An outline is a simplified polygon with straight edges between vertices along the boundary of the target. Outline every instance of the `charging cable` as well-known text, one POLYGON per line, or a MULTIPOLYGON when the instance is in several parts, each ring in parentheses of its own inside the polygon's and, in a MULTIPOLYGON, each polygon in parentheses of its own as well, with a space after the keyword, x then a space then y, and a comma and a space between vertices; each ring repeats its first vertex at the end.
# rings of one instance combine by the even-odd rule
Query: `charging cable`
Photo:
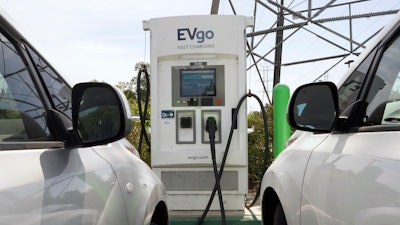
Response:
MULTIPOLYGON (((249 92, 241 97, 233 113, 233 119, 225 150, 218 175, 218 179, 215 180, 220 181, 222 176, 225 165, 231 142, 235 126, 237 128, 237 118, 238 112, 244 100, 248 97, 254 97, 258 102, 261 108, 263 117, 264 127, 264 148, 265 152, 264 155, 264 159, 262 171, 260 179, 261 180, 267 168, 267 164, 269 160, 269 152, 268 148, 269 142, 268 143, 269 138, 268 133, 267 119, 266 112, 265 108, 260 98, 256 95, 251 93, 250 89, 249 92)), ((207 205, 202 215, 198 220, 197 225, 202 224, 210 208, 216 193, 219 185, 220 184, 216 182, 215 184, 207 205)), ((256 195, 253 200, 249 205, 246 205, 246 208, 250 208, 255 204, 259 197, 260 193, 260 186, 257 191, 256 195)), ((218 193, 221 197, 223 196, 219 193, 218 193)), ((210 142, 211 144, 211 137, 210 142)), ((214 169, 215 170, 216 166, 214 169)), ((215 148, 215 144, 214 147, 215 148)))
POLYGON ((138 149, 139 153, 141 152, 143 139, 144 138, 148 146, 150 151, 151 148, 150 141, 147 134, 146 130, 145 125, 147 118, 147 111, 149 102, 150 90, 150 84, 149 75, 145 66, 143 68, 139 69, 137 77, 137 98, 138 108, 141 126, 141 128, 138 145, 138 149), (146 93, 145 100, 144 109, 142 109, 142 101, 140 85, 141 83, 141 75, 143 74, 145 75, 146 83, 146 93))
MULTIPOLYGON (((269 147, 268 149, 269 143, 268 126, 268 122, 266 110, 261 100, 257 95, 253 94, 252 94, 249 89, 249 94, 248 92, 247 96, 255 98, 259 104, 261 109, 263 118, 264 138, 264 156, 261 174, 259 180, 262 181, 263 177, 264 174, 267 169, 267 166, 270 159, 269 158, 269 147)), ((255 205, 260 195, 261 187, 261 185, 259 185, 255 196, 250 204, 244 206, 248 209, 255 205)))
POLYGON ((217 129, 216 121, 214 117, 208 117, 206 123, 206 130, 209 134, 210 145, 212 158, 213 167, 215 179, 215 185, 218 192, 221 216, 221 221, 222 225, 225 225, 226 223, 225 213, 223 200, 221 187, 220 182, 220 178, 217 166, 216 158, 215 143, 215 133, 217 129))

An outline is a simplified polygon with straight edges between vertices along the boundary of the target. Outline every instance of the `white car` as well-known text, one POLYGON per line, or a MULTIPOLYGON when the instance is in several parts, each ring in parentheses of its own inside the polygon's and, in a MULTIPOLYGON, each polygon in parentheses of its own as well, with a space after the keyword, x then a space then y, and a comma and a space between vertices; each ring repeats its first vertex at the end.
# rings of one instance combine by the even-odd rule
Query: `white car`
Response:
POLYGON ((275 160, 264 175, 262 183, 262 219, 264 225, 334 225, 346 225, 399 224, 400 218, 400 53, 400 14, 382 30, 374 43, 359 56, 358 60, 352 67, 337 86, 329 82, 307 84, 298 88, 292 95, 288 108, 288 120, 290 125, 298 130, 292 137, 287 147, 275 160))
POLYGON ((55 224, 60 225, 93 225, 109 224, 128 225, 148 224, 168 225, 169 221, 165 187, 148 166, 134 154, 135 152, 123 137, 129 133, 132 124, 129 106, 124 95, 117 89, 107 84, 99 83, 80 83, 71 88, 65 81, 6 18, 4 12, 0 11, 0 166, 0 225, 18 224, 23 225, 55 224))

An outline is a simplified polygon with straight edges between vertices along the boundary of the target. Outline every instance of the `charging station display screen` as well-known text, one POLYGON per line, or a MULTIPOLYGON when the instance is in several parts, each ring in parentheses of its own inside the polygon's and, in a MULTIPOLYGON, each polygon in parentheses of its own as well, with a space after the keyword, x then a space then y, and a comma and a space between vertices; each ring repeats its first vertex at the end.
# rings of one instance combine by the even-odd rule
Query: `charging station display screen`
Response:
POLYGON ((196 70, 180 70, 180 93, 181 97, 185 97, 208 96, 216 96, 216 69, 200 69, 196 70))

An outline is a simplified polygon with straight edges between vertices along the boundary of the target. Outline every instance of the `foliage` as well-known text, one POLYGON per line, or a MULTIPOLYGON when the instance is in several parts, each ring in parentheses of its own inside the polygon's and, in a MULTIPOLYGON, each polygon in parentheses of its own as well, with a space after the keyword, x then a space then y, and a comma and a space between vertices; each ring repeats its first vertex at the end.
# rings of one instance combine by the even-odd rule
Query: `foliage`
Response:
POLYGON ((106 138, 112 136, 118 132, 117 128, 119 127, 119 119, 114 115, 118 115, 118 111, 117 111, 116 107, 110 106, 101 106, 103 107, 92 108, 82 112, 86 115, 81 116, 80 123, 78 124, 82 137, 87 140, 95 140, 101 138, 101 137, 106 138), (101 123, 97 123, 96 121, 101 121, 101 123))
POLYGON ((21 119, 21 117, 20 112, 16 111, 16 110, 0 109, 0 119, 21 119))
MULTIPOLYGON (((132 122, 132 129, 128 136, 126 137, 128 141, 132 143, 134 147, 138 148, 141 130, 141 125, 139 117, 139 108, 137 98, 138 94, 137 89, 137 82, 138 74, 135 74, 129 82, 119 82, 117 85, 118 88, 123 91, 128 100, 131 110, 131 112, 134 118, 132 122)), ((139 149, 141 158, 144 161, 149 165, 151 165, 150 148, 146 142, 144 138, 143 139, 141 149, 139 149)), ((141 73, 140 86, 140 91, 142 103, 142 110, 144 110, 145 99, 146 91, 146 83, 145 76, 141 73)), ((144 62, 139 62, 135 66, 135 70, 139 73, 140 69, 146 68, 149 72, 149 64, 144 62)), ((150 112, 150 105, 149 103, 146 113, 145 111, 146 122, 145 126, 147 131, 150 127, 150 122, 149 118, 150 112)), ((147 132, 149 139, 150 141, 150 134, 151 133, 147 132)))
MULTIPOLYGON (((130 142, 137 148, 138 148, 140 135, 141 127, 141 125, 140 120, 133 120, 132 129, 131 131, 126 138, 130 142)), ((146 142, 143 140, 142 148, 140 152, 140 156, 142 160, 146 162, 150 167, 151 163, 150 149, 146 142)))
POLYGON ((260 178, 262 177, 264 168, 262 168, 267 157, 268 159, 265 165, 268 167, 273 161, 273 109, 271 105, 267 105, 266 108, 268 132, 268 141, 269 139, 267 154, 265 154, 264 143, 264 127, 263 116, 261 111, 254 111, 249 113, 248 118, 248 127, 254 128, 254 132, 250 133, 248 136, 248 169, 249 189, 254 191, 257 187, 257 184, 261 182, 260 178))

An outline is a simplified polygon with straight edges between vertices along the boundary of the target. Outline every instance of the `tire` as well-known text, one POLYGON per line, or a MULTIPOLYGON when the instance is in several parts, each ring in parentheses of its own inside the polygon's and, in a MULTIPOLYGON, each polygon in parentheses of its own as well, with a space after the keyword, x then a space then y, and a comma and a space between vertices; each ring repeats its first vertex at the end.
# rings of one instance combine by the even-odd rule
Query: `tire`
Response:
POLYGON ((273 225, 287 225, 287 223, 283 209, 281 204, 279 203, 276 208, 274 214, 274 216, 273 225))

